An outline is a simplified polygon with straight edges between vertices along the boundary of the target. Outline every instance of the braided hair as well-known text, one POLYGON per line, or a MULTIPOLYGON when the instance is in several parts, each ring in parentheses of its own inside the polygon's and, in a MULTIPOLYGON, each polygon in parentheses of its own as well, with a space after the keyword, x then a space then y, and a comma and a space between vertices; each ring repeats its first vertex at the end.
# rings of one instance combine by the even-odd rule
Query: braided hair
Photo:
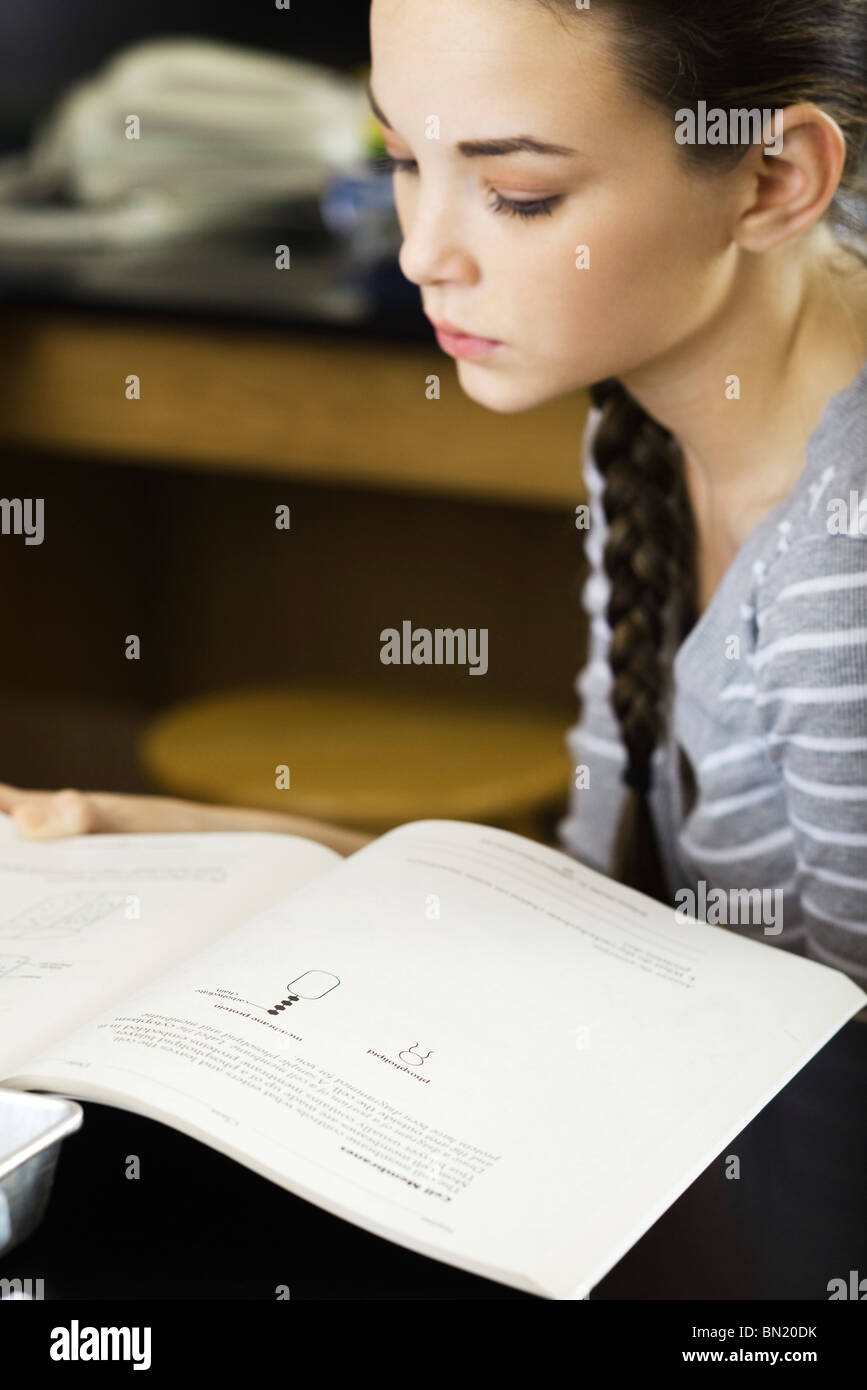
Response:
POLYGON ((667 895, 649 804, 653 752, 660 739, 663 705, 671 673, 665 669, 662 654, 669 612, 681 641, 695 621, 695 528, 684 479, 682 453, 672 433, 654 421, 618 382, 610 379, 591 388, 591 401, 602 413, 593 444, 594 459, 605 484, 603 503, 608 528, 603 561, 611 586, 606 616, 611 632, 608 657, 612 675, 610 697, 628 757, 623 779, 630 792, 618 829, 614 855, 614 874, 621 881, 663 900, 667 895))

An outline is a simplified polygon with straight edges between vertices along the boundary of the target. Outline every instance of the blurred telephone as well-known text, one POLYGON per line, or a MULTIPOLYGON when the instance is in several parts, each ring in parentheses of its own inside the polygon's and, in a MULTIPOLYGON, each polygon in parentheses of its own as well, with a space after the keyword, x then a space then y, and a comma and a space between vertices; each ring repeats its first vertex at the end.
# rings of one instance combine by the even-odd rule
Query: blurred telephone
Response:
POLYGON ((144 41, 119 53, 97 75, 73 85, 38 128, 28 152, 0 159, 0 248, 143 246, 209 228, 243 223, 257 207, 295 197, 316 197, 332 172, 355 168, 365 155, 367 107, 362 81, 308 62, 239 49, 226 43, 193 38, 144 41))

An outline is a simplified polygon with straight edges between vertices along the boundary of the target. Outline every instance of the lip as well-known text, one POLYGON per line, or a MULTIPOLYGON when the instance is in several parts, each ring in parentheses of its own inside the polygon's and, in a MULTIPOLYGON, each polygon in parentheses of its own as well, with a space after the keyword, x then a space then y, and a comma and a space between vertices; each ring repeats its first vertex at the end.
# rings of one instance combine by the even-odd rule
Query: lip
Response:
POLYGON ((477 335, 468 333, 447 321, 436 321, 428 316, 435 329, 437 340, 441 348, 448 354, 458 358, 475 359, 487 356, 503 345, 501 341, 488 339, 477 335))

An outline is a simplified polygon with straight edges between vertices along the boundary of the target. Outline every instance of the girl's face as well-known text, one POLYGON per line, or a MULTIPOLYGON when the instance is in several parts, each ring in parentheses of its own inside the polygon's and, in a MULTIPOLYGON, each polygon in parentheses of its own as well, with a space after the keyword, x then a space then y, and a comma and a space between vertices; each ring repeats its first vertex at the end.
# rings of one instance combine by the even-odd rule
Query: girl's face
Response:
MULTIPOLYGON (((611 375, 621 378, 685 349, 719 309, 731 285, 738 253, 730 234, 744 186, 728 175, 700 176, 688 169, 674 138, 674 119, 634 96, 618 67, 608 27, 592 8, 557 17, 532 0, 373 0, 371 15, 372 91, 390 156, 403 162, 395 174, 395 198, 403 237, 400 268, 419 287, 427 317, 499 344, 481 355, 457 357, 460 385, 471 398, 501 413, 522 410, 611 375), (514 149, 498 153, 505 143, 528 140, 557 150, 514 149)), ((455 341, 441 338, 444 349, 455 351, 455 341)))

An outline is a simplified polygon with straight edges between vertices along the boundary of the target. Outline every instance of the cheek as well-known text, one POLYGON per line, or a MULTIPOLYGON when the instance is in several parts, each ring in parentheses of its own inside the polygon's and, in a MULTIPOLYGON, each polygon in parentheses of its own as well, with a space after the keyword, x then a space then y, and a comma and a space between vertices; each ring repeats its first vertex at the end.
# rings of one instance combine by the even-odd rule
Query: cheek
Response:
POLYGON ((593 373, 593 361, 604 341, 612 338, 617 318, 629 312, 623 309, 618 262, 602 254, 596 238, 582 239, 580 227, 536 240, 531 230, 526 233, 527 243, 536 242, 522 257, 512 256, 499 278, 503 300, 511 303, 503 326, 513 328, 512 339, 527 358, 558 377, 561 372, 593 373), (589 245, 589 266, 585 266, 587 255, 582 248, 589 245))
POLYGON ((528 337, 536 346, 541 358, 570 357, 583 364, 589 358, 605 359, 606 370, 612 357, 656 352, 678 325, 683 331, 703 301, 708 259, 705 236, 688 215, 675 217, 664 207, 656 218, 637 215, 634 199, 603 207, 585 207, 554 234, 554 227, 521 262, 521 274, 512 280, 513 291, 518 291, 528 337))
POLYGON ((712 207, 696 198, 696 193, 680 184, 661 183, 659 189, 643 188, 637 198, 620 198, 608 210, 597 229, 593 276, 603 288, 616 292, 625 310, 682 314, 701 289, 704 279, 713 272, 717 247, 723 245, 712 207))

